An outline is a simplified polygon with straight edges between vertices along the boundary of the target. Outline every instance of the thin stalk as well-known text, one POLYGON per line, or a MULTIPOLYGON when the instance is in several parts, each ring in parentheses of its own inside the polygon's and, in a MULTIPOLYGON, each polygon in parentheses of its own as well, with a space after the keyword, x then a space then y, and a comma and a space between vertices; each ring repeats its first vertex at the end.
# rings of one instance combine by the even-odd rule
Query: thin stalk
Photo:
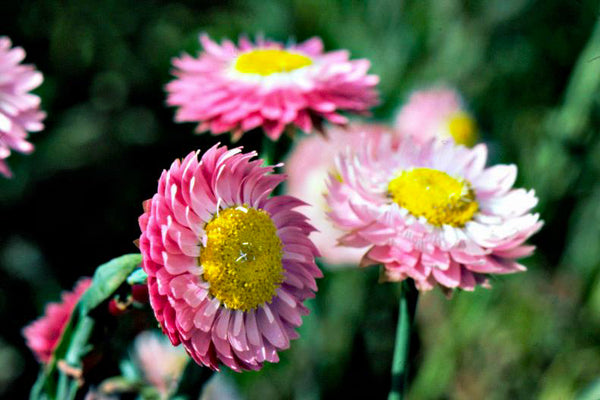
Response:
POLYGON ((403 400, 408 382, 407 378, 409 364, 410 346, 410 341, 418 297, 418 292, 412 280, 405 280, 402 284, 402 289, 399 304, 399 311, 394 352, 392 368, 392 377, 391 387, 388 400, 403 400))
POLYGON ((264 165, 273 165, 276 161, 276 157, 277 143, 271 140, 267 135, 263 134, 261 146, 260 158, 264 159, 264 165))
MULTIPOLYGON (((85 315, 78 323, 64 360, 68 366, 81 369, 82 365, 81 359, 88 352, 88 342, 94 328, 95 322, 91 317, 85 315)), ((66 371, 59 369, 59 373, 57 393, 57 399, 67 400, 74 399, 78 388, 78 383, 76 378, 68 376, 66 371)))
POLYGON ((197 399, 202 392, 204 386, 213 375, 213 371, 209 368, 198 365, 194 360, 190 359, 187 364, 179 381, 177 388, 170 398, 178 400, 188 400, 197 399))

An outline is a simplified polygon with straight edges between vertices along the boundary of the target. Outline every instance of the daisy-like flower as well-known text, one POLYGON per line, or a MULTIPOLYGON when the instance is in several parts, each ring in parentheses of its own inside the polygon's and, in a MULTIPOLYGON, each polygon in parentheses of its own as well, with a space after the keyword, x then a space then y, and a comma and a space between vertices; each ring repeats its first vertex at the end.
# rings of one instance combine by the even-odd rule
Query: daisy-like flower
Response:
POLYGON ((412 277, 419 290, 430 290, 437 284, 446 289, 459 288, 472 291, 478 284, 488 286, 487 275, 512 273, 526 270, 516 259, 532 254, 534 247, 523 243, 543 225, 538 215, 529 212, 538 203, 533 190, 512 189, 518 171, 514 165, 501 165, 485 168, 487 149, 483 143, 471 149, 446 141, 431 141, 418 146, 409 138, 402 140, 395 149, 389 138, 384 137, 377 143, 366 143, 337 160, 338 175, 330 178, 327 198, 332 220, 347 234, 340 239, 342 244, 354 247, 371 247, 362 260, 362 265, 383 265, 383 280, 399 281, 412 277))
POLYGON ((5 161, 11 153, 11 149, 27 154, 33 152, 33 145, 26 140, 29 132, 37 132, 44 128, 42 121, 45 117, 45 113, 39 110, 40 98, 28 92, 39 86, 43 80, 43 75, 32 66, 20 64, 25 57, 25 51, 19 47, 11 48, 12 44, 9 38, 0 36, 0 173, 10 178, 11 172, 5 161))
POLYGON ((145 212, 139 219, 142 232, 139 244, 143 257, 143 267, 147 274, 151 304, 158 320, 174 345, 181 343, 196 362, 217 370, 220 362, 236 371, 260 369, 265 361, 278 362, 277 352, 289 347, 290 340, 298 337, 295 328, 302 324, 301 316, 309 312, 302 302, 313 296, 317 288, 315 278, 322 275, 314 261, 318 252, 308 236, 314 229, 306 220, 305 216, 292 209, 305 203, 291 196, 268 197, 273 189, 285 179, 282 175, 272 173, 273 167, 262 166, 262 160, 251 160, 257 153, 242 153, 240 148, 229 150, 225 147, 214 146, 198 160, 199 153, 192 152, 182 161, 177 160, 160 177, 157 195, 143 204, 145 212))
POLYGON ((307 133, 320 126, 323 120, 336 124, 345 124, 348 120, 339 111, 365 113, 379 101, 375 87, 378 82, 378 76, 366 75, 370 65, 368 59, 350 60, 347 51, 324 52, 322 40, 314 37, 302 43, 285 46, 279 43, 259 38, 255 44, 244 38, 240 38, 238 46, 226 39, 221 46, 203 34, 200 39, 205 51, 197 58, 185 55, 173 61, 176 79, 167 85, 168 105, 179 107, 175 119, 179 122, 199 122, 196 132, 211 131, 214 135, 231 131, 236 139, 247 131, 261 126, 272 140, 277 140, 287 126, 295 125, 307 133))
POLYGON ((189 359, 185 351, 180 347, 174 347, 166 336, 154 331, 144 331, 137 336, 134 342, 133 358, 136 364, 142 372, 145 379, 164 396, 168 395, 178 382, 189 359))
POLYGON ((324 195, 327 190, 327 180, 330 173, 334 172, 335 168, 334 160, 347 146, 356 147, 367 137, 377 140, 381 135, 393 135, 392 130, 380 125, 352 124, 346 128, 332 127, 326 131, 326 136, 315 135, 304 138, 296 143, 286 163, 285 171, 288 176, 286 183, 286 192, 290 195, 297 197, 308 204, 301 209, 317 230, 310 235, 322 255, 322 259, 329 265, 358 265, 367 248, 354 248, 346 246, 340 246, 336 239, 342 235, 342 231, 335 227, 327 215, 328 208, 324 195))
POLYGON ((32 351, 40 363, 48 363, 50 360, 54 351, 59 343, 66 325, 71 317, 73 310, 80 299, 92 282, 91 278, 82 278, 78 282, 72 292, 62 292, 62 301, 59 303, 51 303, 46 306, 44 315, 23 329, 23 335, 27 341, 27 345, 32 351))
POLYGON ((458 144, 473 146, 478 138, 476 122, 466 109, 460 96, 455 90, 444 88, 437 88, 413 92, 408 101, 400 110, 396 118, 396 128, 401 136, 412 136, 416 142, 424 143, 434 138, 452 139, 458 144))

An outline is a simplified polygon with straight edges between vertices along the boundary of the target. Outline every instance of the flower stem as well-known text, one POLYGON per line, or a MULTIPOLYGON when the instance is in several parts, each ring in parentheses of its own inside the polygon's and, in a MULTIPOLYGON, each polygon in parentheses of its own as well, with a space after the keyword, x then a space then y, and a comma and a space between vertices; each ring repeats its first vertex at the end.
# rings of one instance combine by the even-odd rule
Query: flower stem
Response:
MULTIPOLYGON (((95 320, 86 315, 78 322, 67 351, 64 361, 66 366, 73 368, 73 370, 82 373, 82 358, 89 350, 90 345, 88 343, 95 324, 95 320)), ((75 399, 76 394, 79 384, 77 377, 69 376, 65 370, 59 368, 59 373, 57 395, 57 399, 61 399, 66 400, 75 399)))
POLYGON ((409 359, 411 332, 415 314, 418 297, 418 292, 412 280, 406 280, 402 282, 402 289, 399 304, 399 311, 394 352, 392 368, 392 377, 391 387, 388 400, 400 400, 404 399, 407 383, 407 378, 409 359))
POLYGON ((265 135, 263 135, 261 146, 260 156, 264 161, 264 165, 270 165, 276 163, 276 153, 277 147, 275 142, 265 135))
POLYGON ((202 391, 205 385, 213 375, 213 371, 206 367, 199 366, 194 360, 190 359, 187 364, 183 372, 176 389, 171 398, 181 400, 189 400, 198 398, 198 396, 202 391))

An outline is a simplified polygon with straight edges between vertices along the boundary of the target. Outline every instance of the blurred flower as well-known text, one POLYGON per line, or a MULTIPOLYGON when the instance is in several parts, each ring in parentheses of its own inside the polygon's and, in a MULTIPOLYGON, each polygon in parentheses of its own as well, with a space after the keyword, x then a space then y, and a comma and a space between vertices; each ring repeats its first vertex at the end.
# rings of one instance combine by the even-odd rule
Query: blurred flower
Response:
POLYGON ((10 178, 11 172, 4 160, 9 157, 12 149, 24 153, 32 153, 33 145, 26 140, 29 132, 41 131, 44 127, 41 121, 45 118, 45 113, 39 110, 40 98, 28 92, 41 85, 44 76, 32 66, 19 64, 25 57, 25 51, 19 47, 11 48, 12 44, 8 37, 0 37, 0 173, 10 178))
POLYGON ((204 386, 199 400, 241 400, 242 398, 238 391, 234 381, 224 374, 214 374, 204 386))
POLYGON ((484 169, 487 153, 486 145, 479 145, 471 149, 448 142, 432 140, 421 146, 406 138, 394 149, 390 137, 383 137, 377 142, 366 142, 354 152, 338 158, 338 176, 331 175, 327 198, 333 221, 347 233, 339 240, 343 244, 354 247, 371 246, 362 261, 362 265, 383 264, 384 280, 397 281, 412 278, 420 290, 431 290, 437 283, 444 288, 460 288, 472 291, 478 283, 488 286, 486 274, 503 274, 526 270, 514 259, 532 254, 534 247, 522 244, 543 225, 538 215, 528 212, 538 203, 533 190, 512 189, 517 173, 515 165, 499 165, 484 169))
POLYGON ((157 195, 143 204, 145 212, 140 218, 141 235, 140 242, 144 269, 148 275, 150 301, 158 320, 174 345, 182 342, 189 354, 199 363, 217 369, 220 362, 237 371, 261 368, 264 361, 278 362, 277 351, 289 347, 289 341, 298 336, 294 329, 302 324, 301 316, 309 313, 302 303, 316 292, 315 278, 322 276, 313 259, 319 254, 308 236, 315 229, 306 222, 306 217, 292 209, 305 203, 290 196, 268 197, 274 188, 285 179, 282 175, 272 174, 274 167, 262 167, 262 160, 251 160, 257 153, 242 153, 240 148, 229 150, 225 147, 214 146, 198 160, 199 153, 190 153, 183 161, 177 160, 160 177, 157 195))
POLYGON ((400 135, 411 136, 419 143, 424 143, 433 138, 452 139, 458 144, 473 146, 477 140, 477 129, 475 120, 465 109, 463 102, 459 94, 454 90, 446 88, 438 88, 413 92, 408 101, 400 110, 396 119, 396 127, 400 135))
POLYGON ((40 363, 48 363, 62 336, 65 327, 68 322, 77 303, 83 294, 92 283, 92 278, 81 278, 76 285, 72 292, 62 292, 62 301, 59 303, 51 303, 46 306, 44 316, 34 321, 23 329, 23 334, 27 341, 27 345, 32 351, 40 363))
POLYGON ((379 101, 375 87, 378 82, 378 76, 366 75, 371 63, 364 59, 350 61, 348 52, 343 50, 324 53, 322 40, 313 38, 299 44, 292 44, 285 47, 280 43, 258 38, 256 45, 245 38, 240 38, 238 46, 227 40, 220 46, 204 34, 200 39, 205 51, 197 58, 186 55, 173 61, 176 79, 167 85, 168 96, 167 103, 172 106, 180 106, 175 119, 180 122, 199 122, 197 132, 209 130, 216 134, 232 131, 235 139, 247 131, 261 126, 272 140, 277 140, 288 125, 295 125, 307 133, 320 126, 324 119, 335 124, 344 124, 348 120, 337 111, 365 112, 379 101))
POLYGON ((146 380, 164 396, 168 395, 178 382, 189 359, 185 351, 180 347, 173 347, 167 337, 155 331, 144 331, 137 336, 134 342, 134 351, 133 358, 136 364, 142 372, 146 380))
POLYGON ((311 222, 318 230, 310 234, 326 263, 332 265, 358 265, 367 248, 354 248, 338 245, 337 238, 341 236, 342 232, 334 226, 327 215, 327 204, 324 197, 328 175, 335 170, 335 157, 345 150, 347 146, 355 147, 359 146, 365 136, 377 138, 383 135, 389 135, 393 134, 390 129, 380 125, 352 124, 345 128, 334 127, 327 129, 326 136, 314 135, 300 140, 293 149, 286 164, 287 184, 287 193, 309 203, 301 209, 309 218, 311 222))

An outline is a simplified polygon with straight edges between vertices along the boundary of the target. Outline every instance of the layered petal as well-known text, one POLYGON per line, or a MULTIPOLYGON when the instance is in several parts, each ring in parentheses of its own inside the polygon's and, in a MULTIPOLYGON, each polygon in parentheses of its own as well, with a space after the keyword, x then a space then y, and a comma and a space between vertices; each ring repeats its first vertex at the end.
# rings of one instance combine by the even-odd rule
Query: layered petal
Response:
POLYGON ((92 282, 91 278, 81 278, 71 292, 63 292, 61 302, 57 303, 50 303, 46 306, 44 315, 27 326, 23 330, 23 335, 26 339, 27 345, 32 351, 40 363, 48 363, 60 341, 65 327, 70 319, 76 304, 92 282))
POLYGON ((11 178, 11 171, 4 160, 10 156, 12 150, 27 154, 33 152, 33 145, 27 141, 28 133, 40 131, 44 128, 42 122, 46 114, 40 110, 40 98, 28 92, 39 86, 43 80, 42 74, 36 70, 34 66, 21 64, 26 55, 21 47, 12 47, 9 37, 0 37, 0 174, 11 178))
POLYGON ((486 275, 520 272, 526 269, 515 260, 530 255, 534 248, 525 244, 526 240, 541 228, 543 222, 530 210, 538 203, 533 191, 512 188, 516 175, 516 167, 501 165, 485 168, 486 150, 485 145, 479 145, 471 149, 443 140, 432 140, 420 145, 412 137, 405 137, 395 143, 393 138, 384 136, 376 141, 368 138, 353 150, 338 156, 337 169, 330 177, 327 198, 331 219, 342 233, 340 242, 350 247, 369 248, 363 258, 362 265, 382 264, 385 268, 384 278, 393 282, 412 277, 420 290, 431 290, 436 284, 446 288, 472 290, 478 285, 488 286, 486 275))
POLYGON ((324 52, 320 38, 312 38, 302 43, 286 45, 258 38, 256 44, 243 37, 237 46, 229 41, 218 44, 205 35, 200 38, 204 51, 196 58, 186 55, 173 60, 175 79, 165 87, 168 93, 167 104, 178 107, 175 119, 179 122, 198 122, 197 132, 208 130, 215 134, 231 131, 236 139, 244 132, 261 126, 272 140, 277 140, 288 126, 294 125, 307 133, 326 120, 333 124, 345 124, 347 119, 338 112, 365 113, 379 101, 375 88, 379 78, 368 74, 369 64, 368 60, 350 60, 347 52, 324 52))
MULTIPOLYGON (((306 314, 303 301, 314 296, 316 289, 315 278, 322 276, 314 261, 318 251, 308 236, 314 230, 304 215, 293 210, 305 203, 290 196, 269 197, 274 188, 283 180, 283 175, 273 174, 273 167, 263 166, 261 161, 253 160, 255 153, 242 153, 240 148, 230 150, 216 145, 203 154, 194 151, 181 161, 177 160, 160 177, 157 194, 143 206, 145 211, 139 220, 141 230, 140 247, 143 257, 143 268, 147 272, 151 304, 162 329, 174 345, 181 343, 194 361, 214 369, 223 364, 236 371, 260 369, 265 361, 276 362, 277 352, 288 347, 290 340, 297 337, 295 330, 301 323, 300 315, 306 314)), ((211 51, 220 56, 226 55, 229 50, 211 46, 211 51)))

